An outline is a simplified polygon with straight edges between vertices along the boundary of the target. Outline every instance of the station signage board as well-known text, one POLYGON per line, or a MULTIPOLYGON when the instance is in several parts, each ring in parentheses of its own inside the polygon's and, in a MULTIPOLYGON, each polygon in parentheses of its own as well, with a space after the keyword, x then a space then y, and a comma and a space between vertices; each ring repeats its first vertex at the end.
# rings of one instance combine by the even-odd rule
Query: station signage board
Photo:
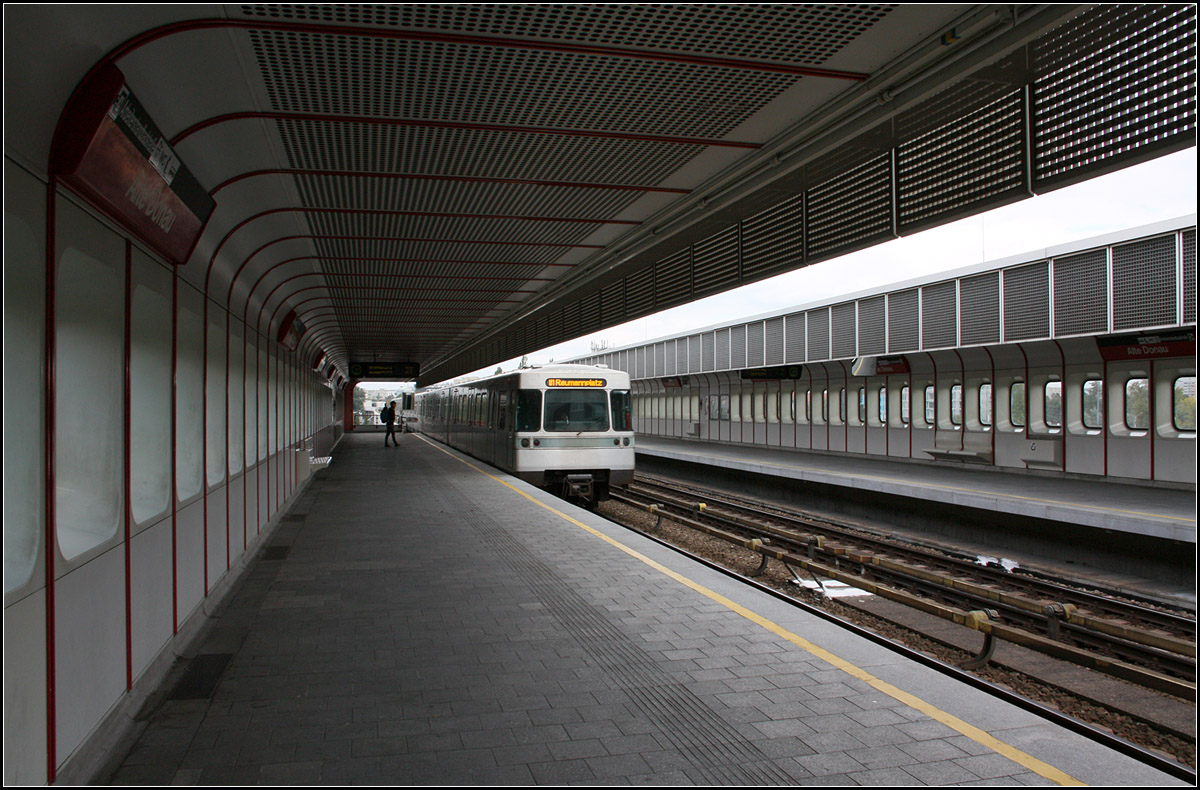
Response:
POLYGON ((861 377, 865 376, 907 374, 911 372, 910 366, 906 356, 890 356, 864 357, 856 358, 852 364, 851 369, 852 375, 861 377))
POLYGON ((382 380, 399 380, 414 379, 419 376, 419 363, 411 362, 388 363, 384 362, 351 362, 349 369, 349 374, 352 379, 359 380, 371 379, 382 380))
POLYGON ((1167 330, 1159 332, 1136 333, 1099 337, 1096 340, 1102 358, 1107 361, 1145 359, 1180 356, 1195 356, 1195 330, 1186 330, 1167 330))
POLYGON ((803 371, 803 365, 789 365, 784 366, 744 369, 740 371, 741 380, 758 381, 771 381, 800 379, 803 371))
POLYGON ((51 158, 51 173, 173 264, 185 264, 216 204, 187 168, 127 85, 120 70, 110 64, 91 75, 78 89, 63 114, 51 158))
POLYGON ((277 336, 277 342, 288 351, 294 351, 306 330, 306 326, 297 317, 296 311, 292 310, 285 317, 281 323, 277 336))
POLYGON ((665 377, 661 379, 661 382, 665 388, 681 388, 690 384, 690 377, 686 376, 676 376, 674 377, 665 377))

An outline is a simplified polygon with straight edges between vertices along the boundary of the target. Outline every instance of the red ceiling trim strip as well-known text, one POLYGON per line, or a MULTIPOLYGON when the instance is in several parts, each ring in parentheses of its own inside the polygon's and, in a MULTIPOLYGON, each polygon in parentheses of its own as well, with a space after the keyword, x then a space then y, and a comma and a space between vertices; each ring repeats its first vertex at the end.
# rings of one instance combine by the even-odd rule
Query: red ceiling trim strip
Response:
POLYGON ((174 147, 192 135, 210 127, 233 121, 258 119, 265 120, 281 120, 427 128, 581 137, 708 147, 718 147, 757 150, 763 147, 762 143, 744 141, 625 132, 500 124, 438 120, 389 118, 377 116, 362 116, 274 111, 243 111, 215 116, 201 121, 179 132, 170 142, 174 147))
POLYGON ((492 177, 456 176, 446 175, 358 171, 282 168, 251 171, 232 177, 213 188, 209 193, 210 197, 230 185, 249 178, 265 175, 305 175, 339 177, 392 179, 397 180, 414 180, 530 186, 541 186, 620 191, 632 191, 688 195, 694 191, 689 189, 626 184, 617 184, 492 177))

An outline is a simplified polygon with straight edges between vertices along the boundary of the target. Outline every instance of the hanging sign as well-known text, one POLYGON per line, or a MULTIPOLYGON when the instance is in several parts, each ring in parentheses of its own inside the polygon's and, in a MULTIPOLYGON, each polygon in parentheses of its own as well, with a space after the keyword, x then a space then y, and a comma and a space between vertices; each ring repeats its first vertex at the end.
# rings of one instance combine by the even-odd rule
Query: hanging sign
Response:
POLYGON ((419 363, 412 362, 387 363, 383 362, 351 362, 349 370, 350 378, 358 380, 370 379, 381 380, 395 380, 414 379, 419 376, 419 363))
POLYGON ((292 309, 281 322, 276 341, 288 351, 293 351, 297 348, 299 341, 307 329, 302 321, 298 320, 296 312, 292 309))
POLYGON ((216 204, 183 163, 125 83, 122 73, 112 65, 101 69, 80 86, 61 118, 51 158, 51 172, 175 265, 185 264, 216 204))
POLYGON ((799 365, 746 369, 740 371, 741 380, 760 381, 772 381, 798 379, 802 377, 803 366, 799 365))
POLYGON ((1195 356, 1195 330, 1166 330, 1161 332, 1138 333, 1101 337, 1097 337, 1096 341, 1102 358, 1109 361, 1160 358, 1158 357, 1195 356))

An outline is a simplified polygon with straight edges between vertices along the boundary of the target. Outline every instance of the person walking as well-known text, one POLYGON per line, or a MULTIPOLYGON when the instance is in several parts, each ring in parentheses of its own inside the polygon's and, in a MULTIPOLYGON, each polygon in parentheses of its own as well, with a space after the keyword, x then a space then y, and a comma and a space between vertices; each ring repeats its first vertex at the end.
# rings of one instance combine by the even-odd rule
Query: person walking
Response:
POLYGON ((385 448, 390 437, 393 446, 399 446, 394 431, 394 424, 396 415, 395 410, 395 401, 393 400, 381 411, 380 416, 381 421, 386 425, 385 448))

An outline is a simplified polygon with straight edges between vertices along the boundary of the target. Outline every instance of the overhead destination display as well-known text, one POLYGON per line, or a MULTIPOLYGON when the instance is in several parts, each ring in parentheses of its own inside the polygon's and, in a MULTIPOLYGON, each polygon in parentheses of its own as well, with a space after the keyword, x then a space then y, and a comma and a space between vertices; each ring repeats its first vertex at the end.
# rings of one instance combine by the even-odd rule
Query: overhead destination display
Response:
POLYGON ((552 388, 571 387, 578 388, 582 387, 587 388, 604 388, 606 385, 606 380, 601 378, 582 378, 578 379, 548 378, 545 385, 552 388))
POLYGON ((74 190, 124 226, 173 265, 185 264, 216 204, 190 172, 126 84, 121 70, 109 65, 90 76, 77 92, 62 116, 52 155, 52 172, 74 190))
POLYGON ((386 363, 380 362, 351 362, 349 370, 350 377, 357 380, 372 379, 380 380, 403 379, 413 379, 419 375, 419 364, 415 362, 386 363))

